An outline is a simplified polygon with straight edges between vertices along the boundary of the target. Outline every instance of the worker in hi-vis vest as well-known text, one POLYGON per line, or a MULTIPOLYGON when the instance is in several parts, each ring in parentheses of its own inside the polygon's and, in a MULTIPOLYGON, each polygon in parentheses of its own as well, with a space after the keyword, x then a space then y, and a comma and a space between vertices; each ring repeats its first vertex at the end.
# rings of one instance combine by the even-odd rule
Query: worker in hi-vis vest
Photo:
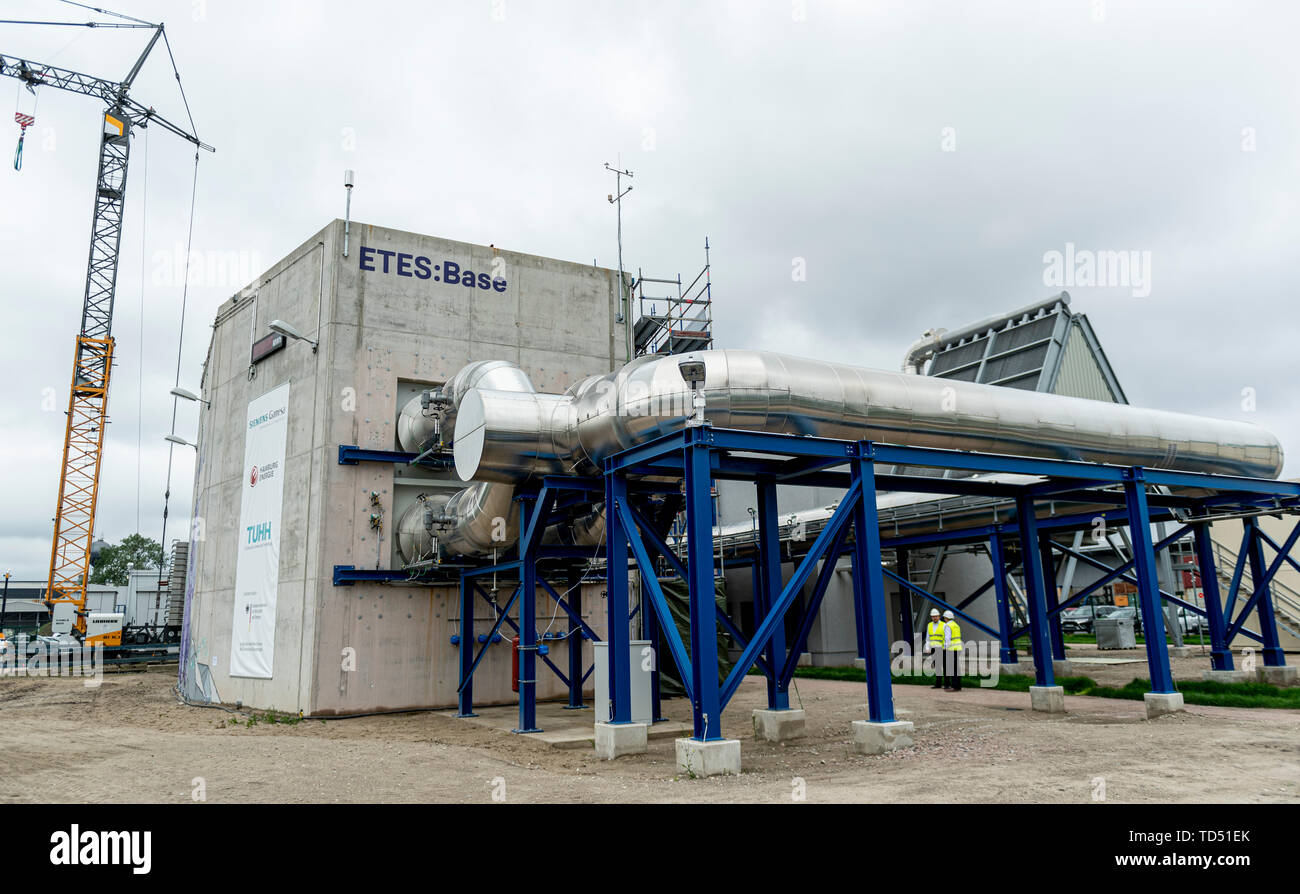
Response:
POLYGON ((949 610, 944 612, 943 617, 944 621, 943 644, 947 680, 944 689, 950 691, 961 691, 960 657, 963 650, 960 625, 955 621, 953 612, 949 610))
POLYGON ((935 682, 931 688, 940 689, 945 685, 946 666, 945 637, 946 626, 941 620, 939 610, 931 609, 926 632, 926 651, 932 655, 934 663, 935 682))

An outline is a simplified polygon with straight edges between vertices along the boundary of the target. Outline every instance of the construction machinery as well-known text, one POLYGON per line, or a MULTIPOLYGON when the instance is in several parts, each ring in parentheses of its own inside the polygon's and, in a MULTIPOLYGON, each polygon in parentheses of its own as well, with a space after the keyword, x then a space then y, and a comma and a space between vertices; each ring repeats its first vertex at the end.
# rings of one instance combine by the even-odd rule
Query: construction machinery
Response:
POLYGON ((131 135, 137 129, 153 125, 176 135, 200 149, 213 150, 190 130, 176 125, 128 94, 150 53, 161 39, 176 70, 163 26, 102 10, 95 11, 115 16, 120 22, 54 23, 92 27, 137 28, 153 31, 145 48, 124 78, 114 81, 0 53, 0 75, 19 79, 32 94, 44 86, 100 99, 105 103, 81 324, 76 337, 46 599, 53 611, 65 604, 74 608, 73 634, 80 640, 86 637, 85 589, 89 574, 114 348, 112 322, 126 194, 131 135))

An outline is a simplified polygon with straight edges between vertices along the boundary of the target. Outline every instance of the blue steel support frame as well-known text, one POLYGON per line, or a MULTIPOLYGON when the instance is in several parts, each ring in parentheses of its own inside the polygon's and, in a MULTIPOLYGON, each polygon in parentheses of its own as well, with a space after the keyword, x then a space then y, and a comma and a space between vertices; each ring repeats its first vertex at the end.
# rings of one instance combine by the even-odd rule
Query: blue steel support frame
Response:
POLYGON ((711 451, 698 435, 687 439, 685 450, 685 484, 687 503, 687 564, 691 635, 690 640, 690 659, 693 688, 693 738, 700 741, 721 739, 720 717, 722 706, 719 688, 716 626, 717 622, 713 565, 713 519, 711 451))
MULTIPOLYGON (((856 560, 853 589, 862 622, 861 640, 865 643, 866 655, 865 663, 869 720, 878 723, 893 722, 895 718, 893 703, 889 655, 889 627, 887 601, 882 570, 874 465, 869 442, 859 442, 860 455, 851 464, 851 473, 857 492, 854 502, 854 553, 856 560)), ((833 555, 827 561, 834 563, 833 555)))
POLYGON ((1055 678, 1051 655, 1051 641, 1047 628, 1048 624, 1044 577, 1039 549, 1038 521, 1035 514, 1033 497, 1021 496, 1017 498, 1017 514, 1026 594, 1029 605, 1029 629, 1037 686, 1055 686, 1055 678))
MULTIPOLYGON (((1120 467, 1066 460, 1044 460, 700 427, 663 435, 607 459, 605 469, 609 524, 611 618, 619 618, 627 603, 616 582, 626 573, 632 552, 639 568, 653 569, 652 548, 687 580, 691 607, 690 656, 675 629, 665 626, 664 636, 687 685, 697 740, 717 738, 721 713, 750 669, 757 665, 782 689, 789 682, 839 555, 848 550, 856 567, 854 600, 860 622, 872 720, 888 720, 893 714, 888 672, 889 616, 883 578, 897 579, 905 591, 952 610, 975 627, 1001 639, 1003 659, 1016 660, 1015 639, 1027 632, 1032 642, 1038 685, 1053 685, 1051 626, 1063 609, 1087 596, 1100 582, 1049 607, 1045 566, 1050 568, 1053 549, 1074 557, 1076 552, 1046 539, 1047 532, 1087 529, 1098 519, 1135 527, 1135 561, 1108 571, 1102 582, 1122 577, 1139 583, 1147 625, 1163 631, 1160 598, 1200 610, 1159 590, 1154 571, 1154 553, 1188 533, 1188 527, 1154 545, 1148 524, 1190 511, 1191 518, 1264 506, 1293 513, 1300 505, 1300 485, 1254 479, 1120 467), (846 487, 846 492, 785 584, 763 587, 761 621, 748 643, 714 607, 713 509, 710 490, 713 479, 760 481, 767 476, 777 483, 846 487), (878 486, 891 491, 978 493, 1015 499, 1016 532, 1002 524, 881 540, 874 498, 878 486), (916 545, 987 542, 994 571, 989 581, 954 607, 880 565, 881 546, 905 550, 916 545), (654 529, 627 500, 629 479, 647 475, 680 477, 685 479, 687 563, 677 560, 654 529), (1037 475, 1050 480, 1031 486, 874 474, 878 464, 1037 475), (1013 630, 1007 587, 1007 541, 1017 534, 1028 593, 1030 624, 1013 630), (772 649, 773 639, 819 562, 822 566, 798 631, 784 651, 772 649), (716 685, 716 634, 719 623, 741 644, 741 656, 721 686, 716 685), (1117 508, 1036 519, 1035 501, 1113 503, 1117 508), (997 630, 961 611, 990 586, 1000 598, 997 630), (1212 496, 1146 495, 1148 484, 1189 489, 1212 496), (855 532, 853 544, 845 546, 850 522, 855 532)), ((1236 624, 1263 599, 1267 583, 1300 536, 1300 525, 1282 548, 1261 537, 1281 554, 1268 570, 1256 574, 1261 581, 1236 624)), ((648 609, 663 622, 668 612, 655 574, 643 575, 648 609)), ((1154 689, 1168 684, 1167 650, 1149 651, 1154 689)), ((612 651, 611 691, 615 693, 627 658, 612 651)), ((761 555, 755 573, 764 573, 761 555)))
POLYGON ((988 549, 992 568, 994 593, 998 616, 998 623, 1000 646, 1000 662, 1006 664, 1017 664, 1018 658, 1012 634, 1012 623, 1009 588, 1007 587, 1003 537, 1002 533, 993 533, 988 540, 988 549))
POLYGON ((1129 470, 1124 483, 1130 533, 1151 682, 1151 691, 1157 693, 1171 693, 1175 691, 1170 666, 1157 572, 1154 546, 1150 526, 1144 469, 1134 466, 1129 470))
MULTIPOLYGON (((763 621, 780 594, 783 586, 776 485, 774 479, 769 476, 761 476, 756 483, 759 544, 759 557, 754 569, 757 586, 755 592, 755 627, 763 621)), ((783 623, 775 628, 764 652, 768 668, 782 668, 786 660, 785 627, 783 623)), ((788 681, 782 680, 778 674, 768 676, 767 687, 768 709, 789 710, 788 681)), ((832 557, 828 561, 834 562, 836 558, 832 557)))
POLYGON ((541 518, 547 511, 540 501, 519 500, 519 541, 520 575, 518 662, 519 668, 518 686, 519 698, 518 702, 519 720, 514 732, 523 733, 541 732, 536 723, 536 666, 537 650, 536 627, 536 541, 540 538, 541 518))
MULTIPOLYGON (((611 473, 607 462, 605 481, 606 511, 607 610, 608 616, 607 642, 608 688, 611 704, 611 723, 620 724, 631 723, 630 641, 628 615, 629 611, 628 576, 629 572, 629 558, 627 533, 623 525, 623 516, 627 508, 628 492, 626 478, 611 473)), ((643 574, 642 579, 644 592, 647 577, 643 574)))
POLYGON ((1231 652, 1226 637, 1226 628, 1213 549, 1213 544, 1209 523, 1202 523, 1194 526, 1194 537, 1202 592, 1211 638, 1211 656, 1212 668, 1216 670, 1232 670, 1234 666, 1231 652))

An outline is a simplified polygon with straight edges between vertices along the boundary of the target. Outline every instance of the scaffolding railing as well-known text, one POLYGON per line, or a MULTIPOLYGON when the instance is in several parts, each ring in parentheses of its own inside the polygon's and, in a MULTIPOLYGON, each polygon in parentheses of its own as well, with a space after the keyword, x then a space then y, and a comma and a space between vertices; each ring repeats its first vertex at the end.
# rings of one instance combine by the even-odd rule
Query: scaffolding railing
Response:
POLYGON ((662 354, 677 354, 713 348, 713 326, 709 244, 706 237, 705 244, 706 264, 690 283, 684 283, 680 273, 674 280, 644 276, 639 270, 631 292, 637 301, 638 317, 634 327, 635 355, 662 354), (672 287, 663 294, 647 294, 647 284, 653 289, 664 286, 672 287))

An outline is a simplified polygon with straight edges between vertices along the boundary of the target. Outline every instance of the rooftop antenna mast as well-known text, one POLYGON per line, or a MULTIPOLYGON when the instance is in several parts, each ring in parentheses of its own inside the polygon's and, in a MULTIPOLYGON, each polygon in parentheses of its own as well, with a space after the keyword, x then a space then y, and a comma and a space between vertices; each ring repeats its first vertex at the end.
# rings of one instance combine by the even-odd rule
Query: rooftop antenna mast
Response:
POLYGON ((621 180, 624 175, 631 179, 634 174, 629 170, 621 170, 606 163, 604 165, 605 169, 616 174, 616 192, 607 196, 609 203, 617 205, 618 271, 619 275, 620 309, 616 322, 625 324, 627 357, 630 359, 632 355, 631 342, 631 327, 628 318, 628 297, 625 289, 622 246, 621 201, 626 194, 631 192, 633 187, 629 185, 625 190, 621 187, 621 180))

